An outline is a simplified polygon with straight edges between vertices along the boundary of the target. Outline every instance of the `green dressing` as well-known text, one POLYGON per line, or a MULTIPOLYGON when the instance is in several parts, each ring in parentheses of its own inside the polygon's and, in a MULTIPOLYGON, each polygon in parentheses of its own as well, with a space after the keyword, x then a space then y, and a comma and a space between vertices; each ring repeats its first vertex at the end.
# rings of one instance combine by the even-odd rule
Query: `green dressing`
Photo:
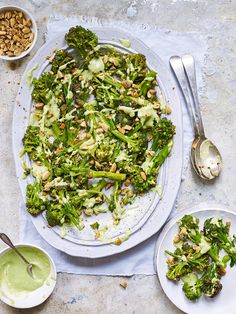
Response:
POLYGON ((18 295, 22 293, 27 293, 32 292, 41 287, 45 283, 49 276, 51 272, 51 265, 50 261, 47 256, 43 252, 36 248, 23 246, 17 248, 28 261, 33 264, 33 271, 34 279, 28 274, 27 270, 27 266, 25 262, 12 250, 6 251, 0 258, 0 293, 3 294, 3 289, 13 295, 18 295))

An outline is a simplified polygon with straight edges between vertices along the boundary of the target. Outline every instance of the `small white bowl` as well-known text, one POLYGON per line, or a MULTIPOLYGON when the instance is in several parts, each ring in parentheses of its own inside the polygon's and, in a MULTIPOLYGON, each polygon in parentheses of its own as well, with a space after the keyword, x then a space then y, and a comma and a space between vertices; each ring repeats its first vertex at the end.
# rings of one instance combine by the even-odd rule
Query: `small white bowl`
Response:
POLYGON ((0 9, 0 13, 8 11, 18 11, 24 13, 24 14, 26 18, 31 20, 32 24, 31 28, 33 33, 34 33, 34 38, 30 47, 17 56, 13 56, 13 57, 5 55, 0 55, 0 59, 6 60, 9 61, 15 61, 20 59, 26 56, 33 48, 37 40, 38 34, 37 30, 37 26, 35 20, 32 16, 27 10, 17 6, 1 6, 0 9))
MULTIPOLYGON (((57 274, 56 267, 52 259, 46 251, 39 247, 35 245, 24 243, 20 243, 15 245, 17 247, 25 246, 28 247, 36 248, 41 251, 47 256, 49 261, 50 261, 51 267, 51 272, 48 278, 42 286, 36 290, 28 293, 26 295, 26 293, 16 296, 1 294, 0 295, 0 300, 7 304, 8 305, 15 308, 24 309, 31 308, 41 304, 42 303, 51 295, 54 289, 56 284, 57 274)), ((13 250, 10 248, 4 248, 0 253, 0 259, 3 254, 10 250, 13 250)))

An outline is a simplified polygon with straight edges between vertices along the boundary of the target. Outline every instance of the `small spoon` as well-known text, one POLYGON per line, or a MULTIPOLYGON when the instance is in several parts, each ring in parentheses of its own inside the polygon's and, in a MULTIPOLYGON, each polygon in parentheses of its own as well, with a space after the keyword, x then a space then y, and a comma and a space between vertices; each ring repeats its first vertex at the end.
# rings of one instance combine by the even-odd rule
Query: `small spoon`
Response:
POLYGON ((6 234, 2 233, 0 233, 0 239, 15 251, 22 259, 27 265, 27 271, 30 276, 34 279, 33 273, 32 271, 33 265, 27 261, 25 257, 21 254, 13 244, 10 239, 6 234))
POLYGON ((177 56, 170 57, 170 63, 171 67, 175 74, 178 81, 191 114, 193 122, 195 135, 191 148, 191 159, 193 167, 196 172, 202 179, 209 180, 213 179, 218 176, 222 168, 223 164, 221 155, 217 148, 210 140, 206 138, 202 121, 199 103, 198 99, 195 69, 194 58, 190 55, 185 55, 181 58, 177 56))

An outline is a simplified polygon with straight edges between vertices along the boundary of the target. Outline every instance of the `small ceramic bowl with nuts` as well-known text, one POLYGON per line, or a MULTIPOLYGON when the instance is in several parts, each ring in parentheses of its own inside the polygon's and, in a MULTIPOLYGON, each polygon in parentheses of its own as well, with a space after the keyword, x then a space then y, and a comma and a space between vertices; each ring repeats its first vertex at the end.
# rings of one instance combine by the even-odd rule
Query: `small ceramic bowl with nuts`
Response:
POLYGON ((0 59, 11 61, 20 59, 24 57, 31 51, 35 44, 37 39, 37 27, 36 23, 34 19, 28 11, 19 7, 15 6, 2 6, 0 9, 0 59))

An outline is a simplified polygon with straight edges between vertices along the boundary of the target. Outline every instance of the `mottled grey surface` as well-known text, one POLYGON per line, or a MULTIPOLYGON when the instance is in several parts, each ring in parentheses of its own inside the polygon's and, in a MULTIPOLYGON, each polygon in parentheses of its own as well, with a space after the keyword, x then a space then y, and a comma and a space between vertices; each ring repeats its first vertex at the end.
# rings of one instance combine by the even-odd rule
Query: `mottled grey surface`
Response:
MULTIPOLYGON (((202 106, 202 113, 207 135, 216 143, 222 153, 224 162, 224 171, 218 180, 213 183, 203 183, 194 174, 189 165, 186 178, 181 187, 179 202, 179 209, 184 209, 189 205, 208 200, 222 203, 234 209, 236 205, 236 162, 236 125, 235 121, 236 101, 236 59, 235 55, 236 43, 236 1, 204 0, 195 1, 187 0, 142 0, 138 1, 124 0, 117 1, 95 0, 66 1, 60 0, 18 0, 15 4, 23 6, 32 12, 36 18, 39 29, 39 37, 36 47, 33 52, 20 63, 12 64, 0 61, 0 76, 1 80, 0 93, 0 123, 1 127, 0 140, 0 193, 1 205, 0 224, 2 232, 8 232, 14 241, 18 241, 19 229, 19 207, 20 193, 15 174, 11 145, 11 125, 13 108, 19 80, 29 59, 42 44, 47 21, 50 14, 79 15, 95 16, 104 20, 141 23, 155 25, 160 28, 177 31, 197 31, 207 37, 208 53, 202 66, 204 86, 200 92, 200 99, 202 106)), ((57 287, 53 295, 46 303, 35 309, 27 311, 16 311, 0 303, 0 313, 91 313, 167 313, 181 313, 168 300, 163 293, 155 276, 137 276, 127 279, 128 286, 126 291, 118 285, 124 279, 112 277, 80 276, 63 274, 59 274, 57 287)), ((15 3, 12 0, 3 3, 15 3)), ((0 242, 0 248, 4 247, 0 242)))

